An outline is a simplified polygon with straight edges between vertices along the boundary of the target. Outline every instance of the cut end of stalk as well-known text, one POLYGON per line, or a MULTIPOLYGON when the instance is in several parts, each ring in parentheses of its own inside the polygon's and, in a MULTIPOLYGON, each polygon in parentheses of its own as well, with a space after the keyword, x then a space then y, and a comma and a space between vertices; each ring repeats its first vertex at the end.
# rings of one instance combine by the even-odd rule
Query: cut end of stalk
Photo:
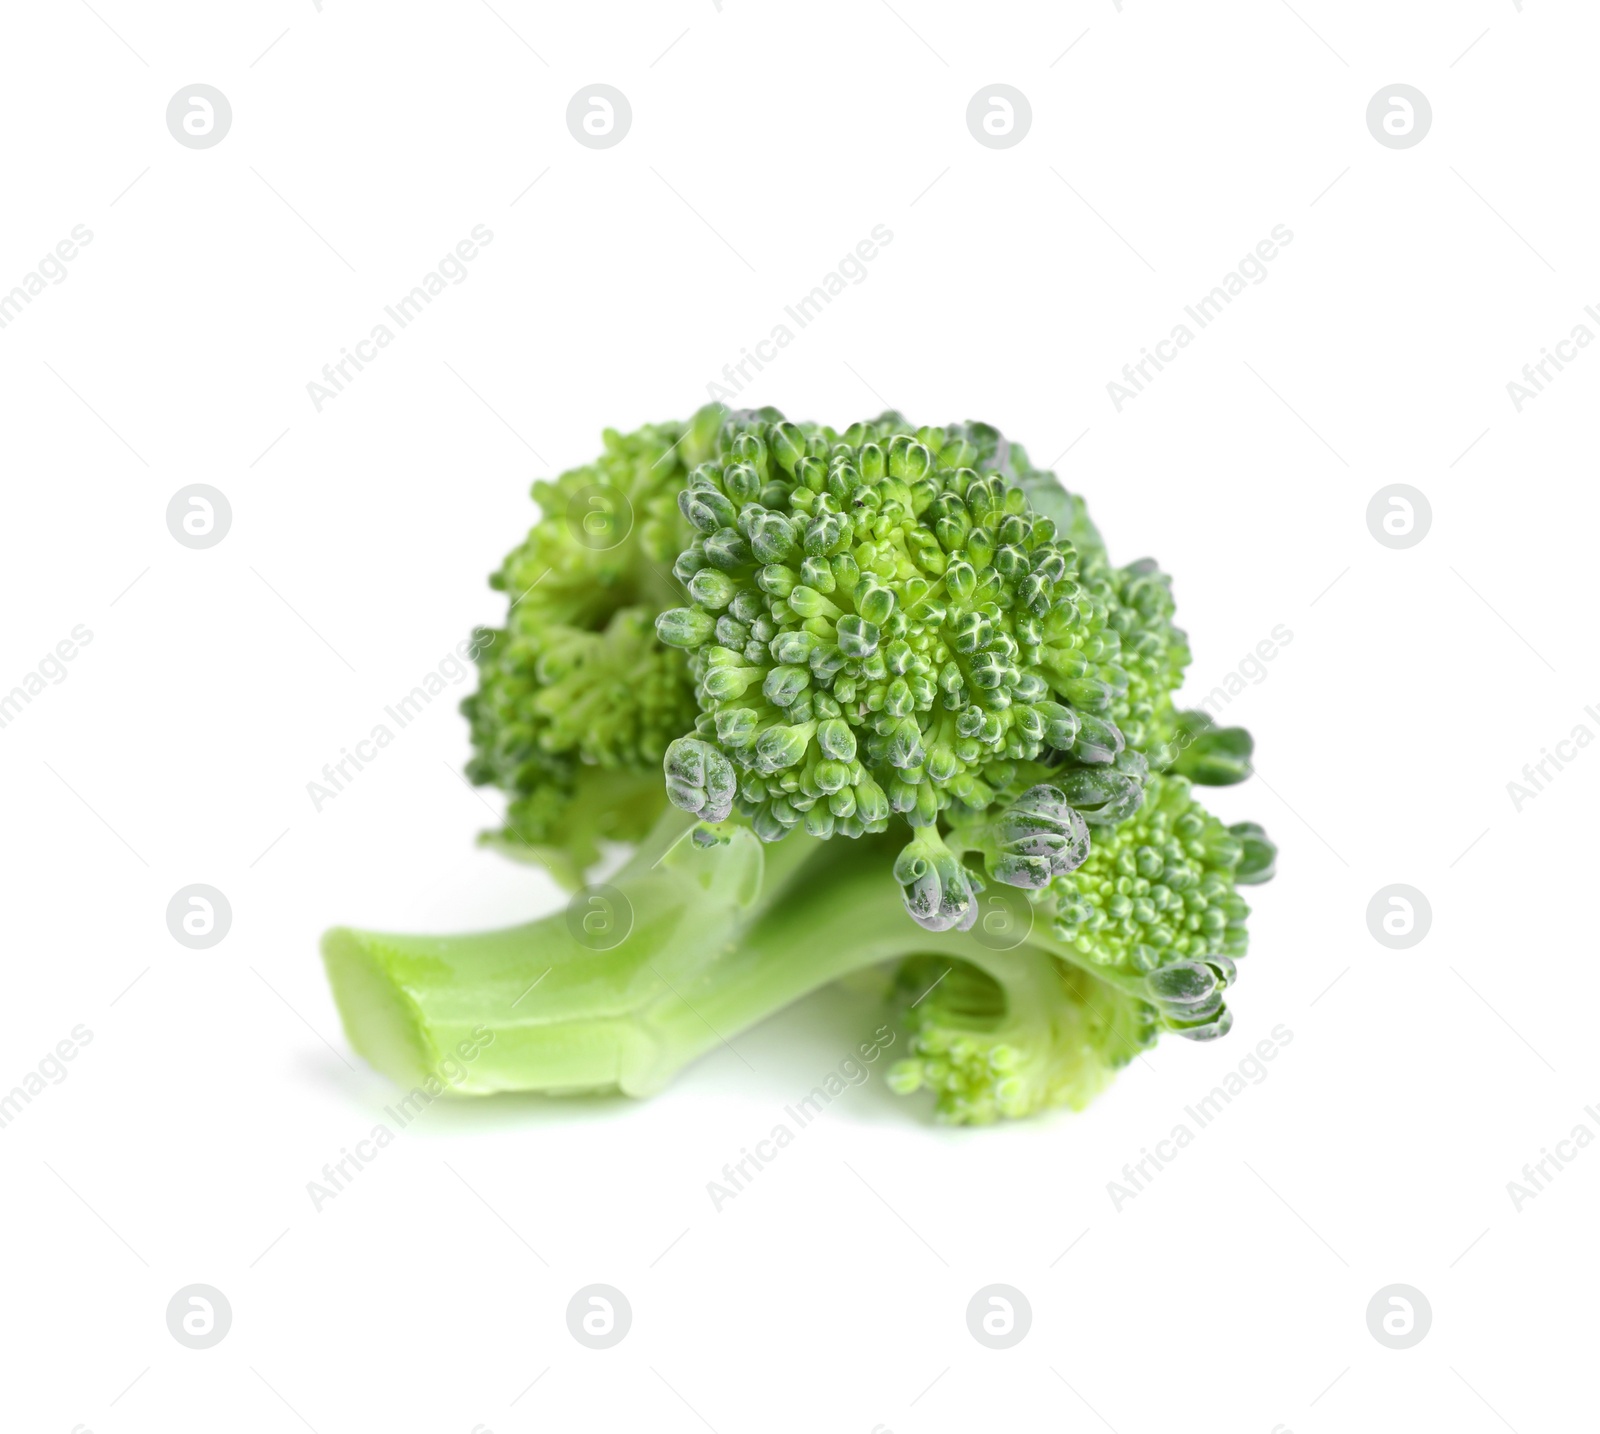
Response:
POLYGON ((417 1085, 433 1073, 438 1058, 427 1036, 422 1013, 408 994, 400 987, 373 948, 373 937, 347 928, 335 928, 324 934, 321 950, 349 1044, 374 1068, 404 1086, 417 1085))

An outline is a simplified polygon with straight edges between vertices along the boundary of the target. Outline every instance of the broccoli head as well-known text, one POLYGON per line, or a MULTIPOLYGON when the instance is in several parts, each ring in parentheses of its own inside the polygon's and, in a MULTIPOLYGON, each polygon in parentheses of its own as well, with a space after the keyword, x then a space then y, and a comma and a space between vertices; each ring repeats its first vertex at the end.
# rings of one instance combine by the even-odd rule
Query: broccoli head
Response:
MULTIPOLYGON (((1123 731, 1154 741, 1188 652, 1174 628, 1168 583, 1149 563, 1116 572, 1092 549, 1085 570, 1075 545, 987 460, 997 456, 999 436, 977 426, 915 429, 892 413, 842 433, 751 415, 728 424, 719 456, 692 469, 678 503, 695 534, 674 568, 695 601, 658 616, 661 642, 688 652, 701 716, 666 753, 671 800, 706 820, 720 821, 736 809, 762 840, 779 841, 797 827, 821 839, 883 832, 899 817, 914 833, 893 870, 912 918, 932 931, 971 926, 984 879, 954 856, 939 830, 990 813, 1000 820, 1044 778, 1071 795, 1085 822, 1110 824, 1136 809, 1148 765, 1123 731)), ((995 880, 1033 886, 1034 867, 1006 861, 985 870, 995 880)))

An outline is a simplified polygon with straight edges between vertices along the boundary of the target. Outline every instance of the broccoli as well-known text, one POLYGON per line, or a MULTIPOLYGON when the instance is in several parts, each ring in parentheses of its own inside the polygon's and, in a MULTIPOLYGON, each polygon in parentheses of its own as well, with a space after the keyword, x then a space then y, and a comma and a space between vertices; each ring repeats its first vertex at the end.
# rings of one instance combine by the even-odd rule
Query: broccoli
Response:
POLYGON ((491 582, 511 597, 505 628, 478 632, 480 689, 464 703, 475 748, 468 775, 507 794, 505 827, 484 839, 578 888, 609 842, 633 849, 603 887, 583 888, 566 910, 506 931, 445 937, 330 931, 323 954, 350 1041, 374 1066, 409 1084, 451 1075, 455 1091, 656 1092, 682 1067, 810 991, 854 972, 883 967, 908 1041, 888 1080, 900 1093, 928 1089, 941 1119, 973 1124, 1086 1102, 1165 1029, 1201 1041, 1225 1035, 1233 1019, 1223 999, 1246 945, 1244 886, 1271 876, 1276 850, 1257 825, 1224 826, 1195 799, 1192 785, 1234 782, 1250 773, 1250 737, 1173 706, 1190 655, 1165 576, 1149 561, 1113 567, 1083 504, 990 426, 911 427, 893 412, 842 431, 712 405, 689 421, 607 436, 601 460, 534 489, 544 516, 491 582), (450 1052, 479 1027, 493 1033, 462 1074, 450 1052))

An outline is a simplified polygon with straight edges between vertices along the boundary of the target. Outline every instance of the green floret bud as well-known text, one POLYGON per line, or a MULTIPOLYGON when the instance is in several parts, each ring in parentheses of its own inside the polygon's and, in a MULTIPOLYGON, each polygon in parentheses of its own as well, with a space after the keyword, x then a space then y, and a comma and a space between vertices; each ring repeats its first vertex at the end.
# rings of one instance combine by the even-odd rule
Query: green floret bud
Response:
MULTIPOLYGON (((693 609, 675 609, 661 613, 655 620, 656 634, 663 644, 672 648, 691 649, 700 647, 710 639, 716 630, 716 620, 707 613, 693 609)), ((703 575, 697 574, 691 582, 691 590, 703 575)), ((726 599, 717 606, 727 606, 726 599)))
POLYGON ((1201 785, 1231 785, 1245 780, 1252 772, 1253 741, 1247 730, 1240 728, 1219 728, 1208 714, 1197 710, 1176 714, 1169 746, 1173 754, 1171 770, 1201 785))
POLYGON ((1236 966, 1230 957, 1218 955, 1203 961, 1178 961, 1153 971, 1145 982, 1145 994, 1162 1016, 1168 1027, 1191 1039, 1208 1040, 1225 1035, 1232 1025, 1232 1013, 1224 1006, 1222 992, 1236 976, 1236 966))
POLYGON ((1109 764, 1083 767, 1062 774, 1060 786, 1065 800, 1080 812, 1087 823, 1098 827, 1114 825, 1132 815, 1143 801, 1145 785, 1149 778, 1148 764, 1143 753, 1124 748, 1109 764))
POLYGON ((975 894, 983 889, 983 883, 971 873, 931 827, 922 827, 895 860, 893 875, 900 886, 906 910, 916 923, 928 931, 969 930, 979 914, 975 894))
POLYGON ((1276 851, 1257 826, 1242 823, 1237 831, 1226 828, 1195 800, 1185 777, 1151 776, 1141 809, 1113 829, 1098 829, 1088 858, 1074 871, 1052 881, 1047 900, 1053 932, 1067 957, 1139 994, 1159 1009, 1166 1024, 1196 1039, 1224 1034, 1230 1019, 1222 1005, 1221 991, 1233 978, 1233 962, 1246 953, 1248 905, 1235 889, 1242 880, 1264 880, 1276 851))
POLYGON ((758 772, 768 776, 798 765, 806 754, 807 748, 815 729, 814 722, 793 726, 774 725, 761 732, 755 743, 755 767, 758 772))
POLYGON ((1088 856, 1091 836, 1085 819, 1060 788, 1041 784, 1028 789, 990 824, 987 835, 994 850, 986 865, 990 873, 1002 883, 1029 889, 1043 888, 1053 879, 1079 867, 1088 856))
POLYGON ((693 738, 679 738, 672 743, 665 754, 664 763, 668 795, 673 805, 690 812, 706 822, 722 822, 731 813, 737 785, 733 767, 714 745, 693 738))
POLYGON ((1241 858, 1235 870, 1235 881, 1239 884, 1258 884, 1270 880, 1275 873, 1277 849, 1260 825, 1252 822, 1240 822, 1229 827, 1229 832, 1241 845, 1241 858))
POLYGON ((848 763, 854 759, 857 749, 857 740, 850 726, 840 718, 830 718, 820 724, 817 735, 818 745, 824 755, 841 763, 848 763))

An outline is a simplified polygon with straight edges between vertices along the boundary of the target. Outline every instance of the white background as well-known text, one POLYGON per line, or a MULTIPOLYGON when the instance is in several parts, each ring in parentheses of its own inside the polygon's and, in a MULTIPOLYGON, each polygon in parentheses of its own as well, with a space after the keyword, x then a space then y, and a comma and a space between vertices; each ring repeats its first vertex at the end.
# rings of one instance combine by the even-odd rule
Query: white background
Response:
POLYGON ((1600 1102, 1588 885, 1600 753, 1587 750, 1517 812, 1505 785, 1600 703, 1591 629, 1595 354, 1585 353, 1519 413, 1505 386, 1596 303, 1592 14, 1574 3, 1236 4, 694 3, 218 6, 100 1, 7 8, 2 289, 82 223, 94 239, 0 337, 5 482, 0 688, 9 689, 79 622, 94 640, 0 736, 6 907, 0 1086, 9 1088, 81 1022, 93 1041, 0 1135, 5 1224, 3 1425, 33 1431, 875 1430, 1547 1430, 1589 1427, 1600 1151, 1586 1150, 1518 1213, 1505 1187, 1600 1102), (839 426, 893 403, 918 422, 993 421, 1085 494, 1119 561, 1153 552, 1174 575, 1198 699, 1281 623, 1294 638, 1226 713, 1255 730, 1260 779, 1210 798, 1227 819, 1260 818, 1282 845, 1278 880, 1258 890, 1231 1038, 1209 1047, 1169 1040, 1083 1114, 951 1132, 871 1077, 717 1214, 705 1185, 879 1023, 862 997, 827 991, 752 1033, 706 1059, 650 1104, 504 1099, 434 1108, 318 1214, 305 1189, 395 1094, 345 1047, 315 945, 330 923, 440 931, 506 924, 558 906, 552 884, 472 846, 493 815, 456 774, 468 752, 453 689, 319 815, 305 785, 503 601, 483 581, 531 522, 530 480, 590 459, 602 428, 676 417, 878 223, 894 240, 744 396, 839 426), (1105 386, 1279 223, 1295 235, 1269 273, 1119 414, 1105 386), (495 236, 455 286, 319 414, 305 387, 478 223, 495 236), (1294 1040, 1248 1092, 1119 1214, 1106 1185, 1281 1022, 1294 1040), (634 1328, 612 1351, 580 1348, 564 1325, 570 1294, 597 1281, 628 1294, 634 1328), (234 927, 213 950, 185 950, 166 931, 167 900, 193 881, 227 893, 234 927), (577 145, 563 119, 574 91, 601 80, 630 97, 633 130, 604 152, 577 145), (225 491, 234 523, 220 546, 191 552, 167 533, 167 500, 192 481, 225 491), (199 1281, 226 1292, 234 1324, 210 1351, 180 1347, 164 1323, 172 1292, 199 1281), (198 81, 229 96, 233 129, 214 149, 180 147, 163 122, 169 97, 198 81), (1416 148, 1386 149, 1366 129, 1368 98, 1398 80, 1430 97, 1434 126, 1416 148), (1434 515, 1423 543, 1394 552, 1369 535, 1367 501, 1392 481, 1420 487, 1434 515), (1397 1353, 1368 1334, 1367 1301, 1396 1281, 1423 1290, 1434 1312, 1426 1340, 1397 1353), (968 1335, 966 1301, 994 1281, 1026 1292, 1032 1332, 1002 1353, 968 1335), (973 141, 966 103, 995 80, 1030 97, 1032 132, 1003 152, 973 141), (1407 952, 1371 938, 1366 903, 1393 881, 1427 893, 1433 929, 1407 952))

